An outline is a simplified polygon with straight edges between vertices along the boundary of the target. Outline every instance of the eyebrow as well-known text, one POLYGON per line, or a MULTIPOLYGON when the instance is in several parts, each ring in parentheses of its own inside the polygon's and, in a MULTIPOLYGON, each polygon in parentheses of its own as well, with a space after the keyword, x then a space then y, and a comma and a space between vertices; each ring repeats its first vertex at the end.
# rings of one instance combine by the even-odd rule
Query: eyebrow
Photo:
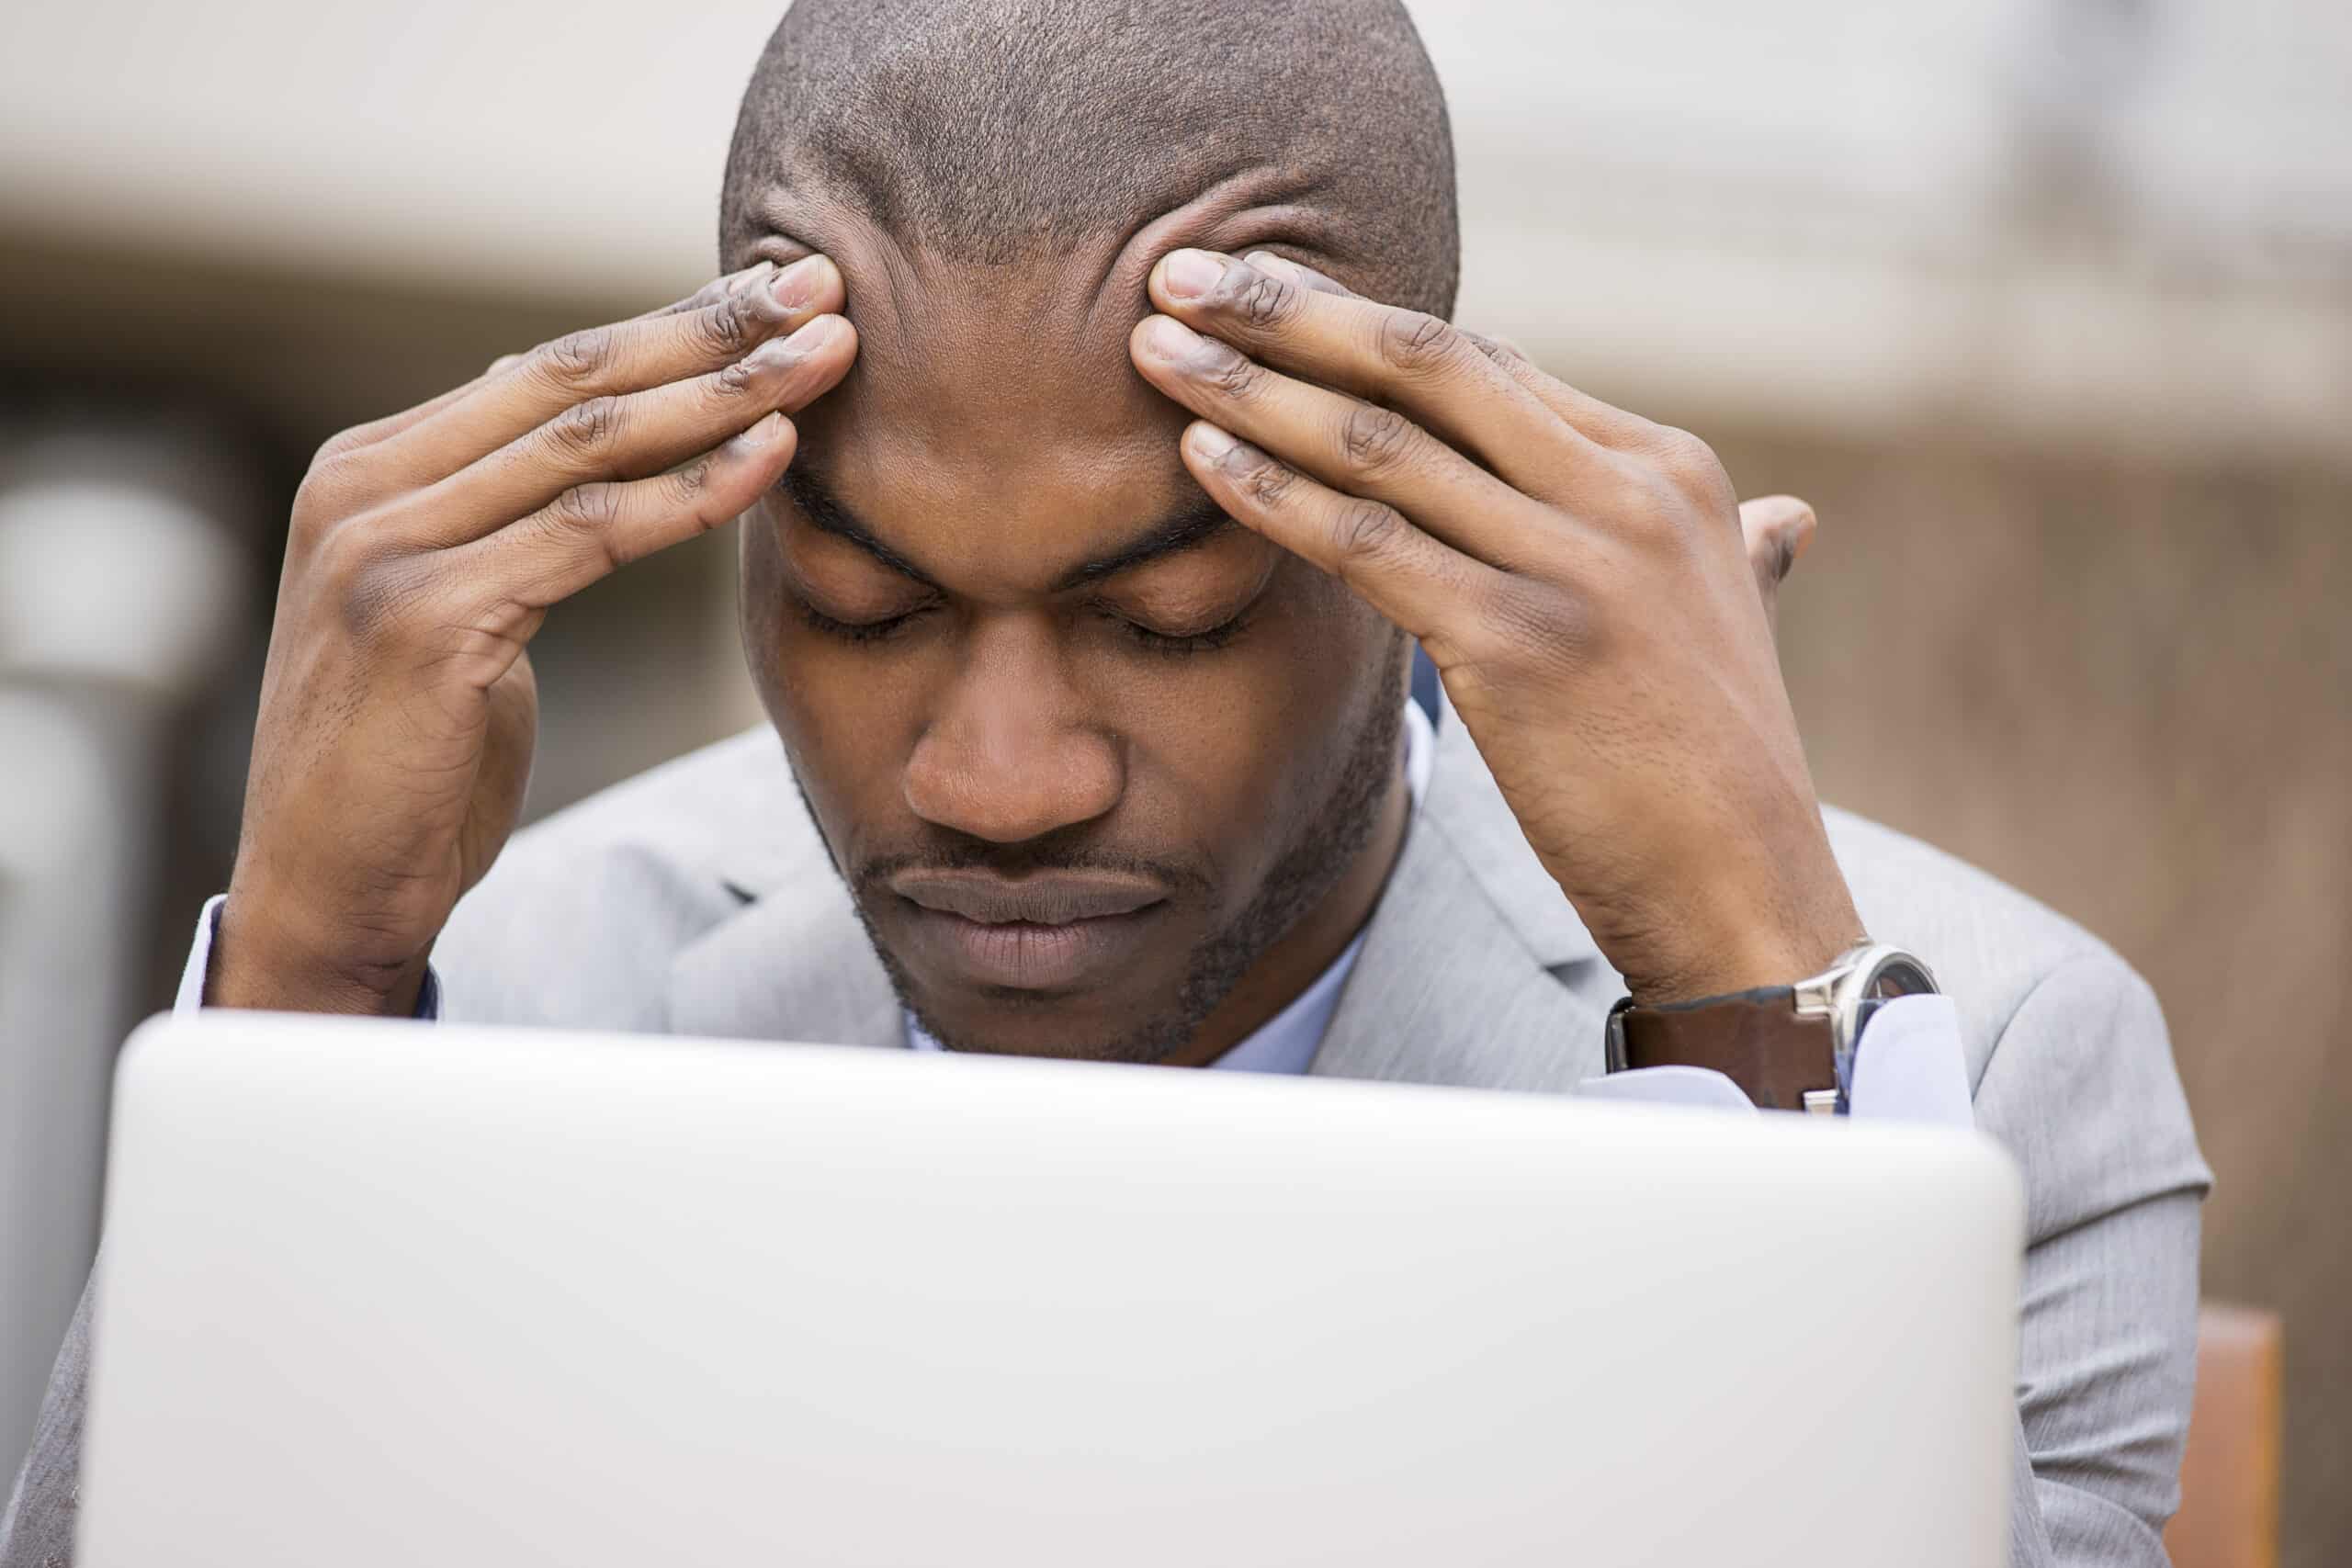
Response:
MULTIPOLYGON (((1069 570, 1056 581, 1051 592, 1060 592, 1130 571, 1166 557, 1201 547, 1238 524, 1204 496, 1112 550, 1069 570)), ((815 528, 857 547, 883 565, 934 591, 944 591, 933 579, 876 536, 831 491, 821 478, 806 468, 788 468, 778 483, 815 528)))

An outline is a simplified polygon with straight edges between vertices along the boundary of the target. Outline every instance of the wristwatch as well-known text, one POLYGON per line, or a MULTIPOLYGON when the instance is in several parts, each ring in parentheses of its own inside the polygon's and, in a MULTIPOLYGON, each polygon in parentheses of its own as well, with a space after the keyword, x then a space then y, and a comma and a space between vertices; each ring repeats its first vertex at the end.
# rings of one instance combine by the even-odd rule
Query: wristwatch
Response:
POLYGON ((1652 1007, 1637 1006, 1629 995, 1612 1009, 1607 1025, 1606 1063, 1609 1072, 1668 1066, 1696 1066, 1724 1073, 1760 1108, 1840 1114, 1847 1109, 1855 1049, 1870 1017, 1883 1002, 1900 997, 1938 992, 1932 975, 1918 958, 1894 946, 1865 942, 1848 950, 1824 973, 1797 983, 1652 1007))

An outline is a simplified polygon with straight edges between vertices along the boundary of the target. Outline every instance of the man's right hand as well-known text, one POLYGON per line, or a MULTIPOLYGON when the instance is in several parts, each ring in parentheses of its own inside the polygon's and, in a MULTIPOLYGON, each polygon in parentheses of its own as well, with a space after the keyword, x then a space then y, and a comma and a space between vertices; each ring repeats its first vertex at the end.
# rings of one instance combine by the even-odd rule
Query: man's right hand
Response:
POLYGON ((413 1010, 433 943, 460 896, 487 872, 520 812, 536 728, 536 692, 525 649, 552 605, 628 563, 731 520, 777 479, 796 451, 791 414, 839 382, 857 352, 837 268, 813 256, 777 272, 764 263, 657 313, 557 339, 417 408, 334 436, 318 453, 296 499, 263 686, 239 847, 213 955, 207 1001, 225 1006, 406 1015, 413 1010))

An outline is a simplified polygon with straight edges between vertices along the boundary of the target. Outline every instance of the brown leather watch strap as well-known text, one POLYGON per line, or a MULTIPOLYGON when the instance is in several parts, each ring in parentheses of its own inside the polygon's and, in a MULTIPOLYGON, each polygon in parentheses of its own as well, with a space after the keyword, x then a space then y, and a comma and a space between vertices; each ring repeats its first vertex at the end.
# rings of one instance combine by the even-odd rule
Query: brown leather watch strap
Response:
POLYGON ((1724 1073, 1760 1108, 1802 1111, 1806 1091, 1838 1090, 1834 1027, 1828 1016, 1797 1012, 1793 987, 1758 989, 1657 1008, 1623 1006, 1611 1021, 1623 1054, 1612 1052, 1612 1066, 1634 1069, 1681 1065, 1724 1073))

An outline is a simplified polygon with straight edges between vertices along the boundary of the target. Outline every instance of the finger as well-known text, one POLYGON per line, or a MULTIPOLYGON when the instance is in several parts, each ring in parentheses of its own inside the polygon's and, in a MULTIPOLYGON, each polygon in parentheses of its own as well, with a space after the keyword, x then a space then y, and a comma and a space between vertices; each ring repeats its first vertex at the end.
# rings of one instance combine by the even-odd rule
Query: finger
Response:
POLYGON ((1777 495, 1753 499, 1740 503, 1739 514, 1746 550, 1769 618, 1776 624, 1780 587, 1810 542, 1817 524, 1811 505, 1792 496, 1777 495))
POLYGON ((1511 361, 1529 363, 1529 357, 1523 349, 1510 340, 1481 333, 1466 328, 1462 328, 1464 336, 1491 360, 1507 367, 1511 361))
POLYGON ((844 301, 841 274, 827 258, 813 256, 769 277, 741 283, 698 308, 650 316, 569 334, 533 350, 518 364, 481 382, 471 392, 373 446, 366 457, 379 481, 411 489, 454 473, 563 412, 591 400, 631 393, 714 371, 841 307, 844 301))
MULTIPOLYGON (((1538 383, 1558 384, 1542 374, 1522 347, 1511 340, 1457 327, 1458 331, 1491 360, 1514 375, 1532 392, 1541 397, 1538 383)), ((1360 297, 1340 283, 1306 265, 1267 251, 1251 251, 1244 260, 1313 290, 1348 298, 1360 297)))
POLYGON ((1340 491, 1398 508, 1436 537, 1496 565, 1519 565, 1550 522, 1537 504, 1397 412, 1269 369, 1215 338, 1204 336, 1171 318, 1159 315, 1137 325, 1131 343, 1135 363, 1156 387, 1213 424, 1253 444, 1340 491))
POLYGON ((777 263, 763 259, 730 274, 722 275, 705 283, 692 295, 641 313, 631 319, 640 321, 704 309, 769 276, 777 270, 777 263))
POLYGON ((1313 290, 1345 298, 1357 298, 1354 292, 1342 284, 1306 265, 1266 250, 1250 252, 1244 259, 1249 263, 1313 290))
POLYGON ((1557 416, 1596 444, 1618 451, 1636 449, 1665 435, 1665 428, 1589 395, 1541 369, 1521 348, 1506 340, 1467 333, 1483 354, 1557 416))
POLYGON ((517 355, 494 363, 481 375, 411 408, 340 432, 322 446, 315 462, 343 457, 374 446, 477 391, 502 370, 502 366, 517 355))
MULTIPOLYGON (((527 356, 520 353, 499 355, 480 376, 413 407, 345 431, 327 444, 330 450, 345 453, 376 444, 469 395, 489 381, 523 363, 527 356)), ((713 280, 688 297, 632 319, 639 320, 715 304, 723 295, 741 288, 775 270, 771 262, 763 262, 713 280)))
POLYGON ((773 412, 690 464, 661 476, 625 482, 597 481, 573 487, 506 528, 450 552, 447 563, 458 581, 474 582, 500 604, 542 611, 632 562, 722 525, 746 511, 781 477, 797 449, 797 429, 782 412, 773 412))
POLYGON ((1194 421, 1180 443, 1183 461, 1204 491, 1231 517, 1337 578, 1392 622, 1425 644, 1441 666, 1451 663, 1465 627, 1505 587, 1504 574, 1447 545, 1384 503, 1340 492, 1209 422, 1194 421))
POLYGON ((1309 288, 1217 253, 1183 249, 1161 257, 1149 276, 1152 299, 1168 314, 1267 365, 1402 411, 1442 439, 1476 457, 1511 484, 1536 494, 1552 489, 1578 440, 1544 404, 1477 350, 1464 334, 1434 316, 1309 288))
POLYGON ((645 391, 576 403, 498 451, 403 500, 392 523, 409 541, 428 547, 447 547, 497 530, 577 484, 651 475, 710 448, 774 411, 795 413, 840 380, 855 356, 856 334, 845 318, 820 316, 789 337, 771 340, 743 357, 709 373, 645 391))
MULTIPOLYGON (((1661 427, 1583 392, 1542 370, 1521 346, 1510 340, 1458 328, 1470 342, 1555 414, 1594 441, 1620 451, 1659 434, 1661 427)), ((1246 260, 1313 289, 1357 299, 1351 290, 1311 267, 1269 252, 1253 251, 1246 260)))

